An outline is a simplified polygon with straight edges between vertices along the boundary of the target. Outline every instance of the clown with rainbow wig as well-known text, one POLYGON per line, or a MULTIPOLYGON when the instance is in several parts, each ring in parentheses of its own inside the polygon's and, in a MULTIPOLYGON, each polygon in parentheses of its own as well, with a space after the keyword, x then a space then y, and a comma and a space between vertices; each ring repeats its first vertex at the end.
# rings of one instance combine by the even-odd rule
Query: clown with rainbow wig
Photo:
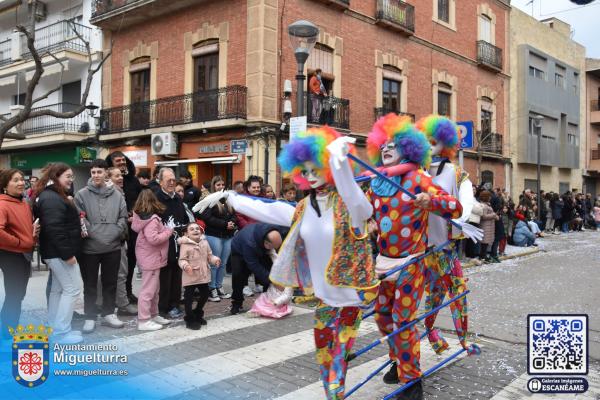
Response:
POLYGON ((311 194, 299 202, 296 207, 284 202, 266 203, 230 192, 226 192, 218 198, 226 197, 228 202, 235 210, 259 221, 291 227, 288 235, 282 245, 270 272, 270 280, 279 287, 300 287, 307 294, 313 293, 319 301, 315 314, 314 332, 316 348, 316 355, 327 399, 343 399, 345 392, 346 358, 354 343, 362 317, 361 305, 372 301, 377 293, 379 283, 375 272, 370 243, 368 239, 367 223, 373 212, 372 206, 358 186, 354 182, 354 173, 348 161, 341 163, 339 157, 331 157, 331 152, 342 146, 346 152, 353 151, 350 138, 344 137, 329 127, 310 129, 295 136, 283 149, 278 160, 282 169, 301 190, 309 190, 311 194), (329 147, 335 142, 334 148, 329 147))
MULTIPOLYGON (((429 245, 439 246, 449 239, 456 240, 443 251, 431 255, 425 261, 427 266, 426 305, 426 312, 442 304, 448 292, 452 298, 466 291, 466 280, 463 276, 462 269, 458 255, 457 240, 467 237, 474 241, 481 240, 483 233, 480 229, 467 224, 474 202, 472 184, 466 172, 452 162, 458 150, 460 138, 460 130, 454 122, 445 117, 437 115, 430 115, 419 120, 416 124, 417 128, 425 134, 432 146, 433 152, 433 161, 429 169, 429 173, 433 178, 433 182, 439 186, 448 193, 457 197, 463 208, 461 216, 453 221, 456 225, 462 227, 462 231, 455 226, 451 226, 448 221, 433 215, 429 220, 428 235, 429 245)), ((472 347, 467 346, 466 339, 468 323, 467 316, 467 301, 464 297, 459 300, 450 304, 451 313, 456 331, 461 344, 468 352, 472 353, 472 347)), ((425 325, 428 331, 428 338, 435 352, 439 355, 448 348, 448 344, 438 329, 432 329, 438 313, 434 313, 425 319, 425 325)))
MULTIPOLYGON (((449 195, 433 182, 425 170, 431 162, 431 145, 423 133, 416 129, 410 118, 389 113, 375 123, 367 139, 367 153, 371 162, 391 180, 416 196, 414 200, 385 179, 378 177, 372 179, 371 186, 366 195, 373 206, 375 220, 379 229, 378 243, 380 252, 376 260, 376 273, 382 274, 424 253, 427 248, 427 229, 429 215, 433 213, 447 219, 460 217, 462 210, 461 203, 454 197, 449 195)), ((406 268, 391 275, 381 282, 375 306, 375 317, 380 333, 386 335, 415 319, 425 285, 425 264, 419 260, 406 268)), ((421 377, 420 360, 420 342, 416 327, 414 326, 388 339, 390 357, 393 361, 391 369, 384 377, 384 382, 403 384, 421 377)), ((397 399, 423 399, 423 390, 420 380, 398 395, 397 399)))

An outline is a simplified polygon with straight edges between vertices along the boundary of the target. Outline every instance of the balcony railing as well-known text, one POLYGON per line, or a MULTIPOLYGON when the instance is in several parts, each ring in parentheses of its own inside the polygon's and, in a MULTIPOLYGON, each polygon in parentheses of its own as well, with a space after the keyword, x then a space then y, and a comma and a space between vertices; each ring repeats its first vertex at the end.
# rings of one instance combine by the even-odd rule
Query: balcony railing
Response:
POLYGON ((480 65, 489 67, 493 69, 498 71, 502 70, 502 49, 495 46, 485 41, 481 40, 477 42, 477 61, 480 65))
POLYGON ((414 16, 414 6, 405 2, 398 0, 377 0, 377 9, 376 18, 377 22, 391 27, 401 31, 406 32, 411 34, 415 32, 414 16))
POLYGON ((317 1, 342 9, 348 9, 350 5, 350 0, 317 0, 317 1))
POLYGON ((591 160, 600 160, 600 148, 598 149, 592 149, 591 152, 591 160))
POLYGON ((101 134, 108 134, 159 127, 236 118, 246 119, 246 101, 247 87, 238 85, 228 87, 198 92, 189 94, 169 97, 107 109, 101 111, 101 134))
POLYGON ((94 0, 92 6, 92 19, 106 13, 110 12, 131 4, 137 3, 143 0, 94 0))
POLYGON ((11 41, 12 40, 8 39, 7 40, 0 42, 0 66, 8 65, 12 62, 11 57, 11 41))
MULTIPOLYGON (((53 52, 68 49, 83 52, 87 51, 84 41, 90 42, 91 28, 68 20, 63 20, 39 29, 35 29, 35 47, 40 55, 47 52, 53 52), (81 39, 77 34, 81 35, 81 39)), ((22 53, 24 58, 31 58, 32 56, 28 49, 26 40, 22 40, 22 53)))
POLYGON ((503 135, 496 133, 478 132, 477 136, 481 141, 479 148, 482 151, 496 154, 501 155, 503 154, 503 135))
POLYGON ((596 111, 600 111, 600 101, 598 100, 591 100, 590 104, 590 108, 592 112, 596 111))
MULTIPOLYGON (((45 115, 28 119, 21 126, 23 133, 28 136, 45 134, 50 133, 72 133, 79 132, 86 133, 90 131, 87 114, 83 112, 74 117, 65 119, 45 115)), ((81 105, 68 103, 58 103, 54 104, 32 108, 32 111, 47 110, 58 112, 69 112, 79 107, 81 105)), ((6 118, 11 118, 11 113, 1 115, 6 118)))
POLYGON ((413 122, 415 121, 415 116, 414 114, 401 112, 394 110, 382 107, 380 107, 374 109, 375 119, 376 120, 390 113, 394 113, 401 116, 406 116, 410 117, 413 122))
POLYGON ((332 127, 343 129, 349 129, 350 127, 349 119, 350 111, 349 100, 330 96, 326 97, 312 94, 308 94, 305 98, 307 101, 307 121, 309 124, 328 125, 332 127))

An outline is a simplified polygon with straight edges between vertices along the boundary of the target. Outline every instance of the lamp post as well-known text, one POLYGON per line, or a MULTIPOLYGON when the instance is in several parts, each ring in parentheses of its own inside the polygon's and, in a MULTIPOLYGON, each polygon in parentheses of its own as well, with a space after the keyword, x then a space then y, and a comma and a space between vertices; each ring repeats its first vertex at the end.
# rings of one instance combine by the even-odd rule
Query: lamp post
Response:
POLYGON ((533 117, 535 127, 537 128, 537 218, 539 222, 541 219, 541 211, 540 202, 542 201, 541 196, 541 147, 542 125, 544 117, 540 115, 535 115, 537 116, 533 117))
POLYGON ((296 100, 297 112, 297 116, 304 116, 305 113, 303 105, 304 91, 304 83, 305 79, 304 72, 304 65, 309 56, 309 55, 315 44, 319 33, 319 28, 309 21, 304 20, 300 20, 293 23, 288 26, 288 33, 297 63, 297 73, 296 77, 297 83, 297 95, 296 100))

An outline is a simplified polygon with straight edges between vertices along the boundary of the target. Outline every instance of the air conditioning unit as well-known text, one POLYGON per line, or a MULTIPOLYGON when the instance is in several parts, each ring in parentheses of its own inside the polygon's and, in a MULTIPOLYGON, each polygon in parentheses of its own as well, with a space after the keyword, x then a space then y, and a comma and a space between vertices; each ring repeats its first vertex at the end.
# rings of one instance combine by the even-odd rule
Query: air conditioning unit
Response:
POLYGON ((177 154, 177 139, 176 135, 171 132, 164 132, 162 133, 152 134, 151 139, 151 151, 152 155, 170 155, 177 154))

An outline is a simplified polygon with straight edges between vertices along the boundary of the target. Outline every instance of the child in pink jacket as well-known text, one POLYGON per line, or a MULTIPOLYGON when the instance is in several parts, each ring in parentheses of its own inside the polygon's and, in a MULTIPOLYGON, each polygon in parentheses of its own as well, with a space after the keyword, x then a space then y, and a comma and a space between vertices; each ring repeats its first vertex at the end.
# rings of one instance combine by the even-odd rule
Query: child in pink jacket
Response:
POLYGON ((209 296, 209 289, 208 285, 211 280, 211 274, 209 264, 219 267, 221 263, 221 259, 213 255, 211 249, 202 229, 197 223, 191 223, 186 227, 184 236, 177 240, 180 246, 179 265, 183 270, 182 279, 182 285, 184 288, 185 320, 187 328, 194 330, 200 329, 201 325, 206 325, 203 308, 207 301, 209 296), (193 308, 194 294, 197 289, 199 293, 199 296, 195 310, 193 308))
POLYGON ((165 211, 165 207, 159 201, 151 190, 143 190, 140 194, 134 207, 132 230, 138 233, 135 250, 137 259, 137 263, 142 272, 142 284, 138 298, 138 330, 149 331, 157 330, 170 323, 168 319, 161 317, 158 313, 158 306, 160 283, 159 278, 161 269, 167 265, 169 240, 174 231, 163 224, 159 214, 165 211))

